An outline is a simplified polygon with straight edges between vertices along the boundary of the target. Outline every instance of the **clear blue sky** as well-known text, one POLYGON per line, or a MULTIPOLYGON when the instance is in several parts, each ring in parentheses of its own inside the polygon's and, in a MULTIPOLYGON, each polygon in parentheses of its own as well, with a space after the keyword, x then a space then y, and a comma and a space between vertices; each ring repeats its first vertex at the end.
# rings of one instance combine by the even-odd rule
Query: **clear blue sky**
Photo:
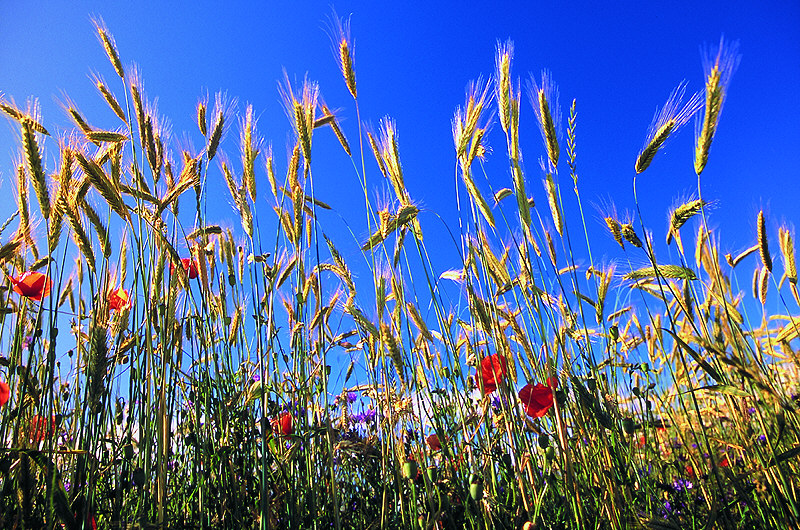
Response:
MULTIPOLYGON (((756 212, 765 207, 775 253, 777 226, 784 221, 800 227, 797 202, 800 195, 800 5, 797 1, 621 2, 418 2, 337 1, 333 5, 341 16, 351 15, 362 118, 375 124, 386 114, 396 119, 407 187, 412 198, 455 224, 454 163, 451 122, 455 106, 463 104, 467 81, 492 74, 496 40, 511 38, 515 44, 514 74, 523 78, 548 67, 560 89, 563 116, 572 98, 578 99, 578 167, 582 197, 586 203, 612 199, 620 212, 633 206, 631 187, 634 162, 654 112, 680 80, 688 80, 690 92, 703 88, 700 45, 717 45, 721 35, 740 42, 741 63, 733 79, 703 181, 703 196, 718 202, 711 219, 722 240, 722 252, 743 250, 754 242, 756 212)), ((45 126, 53 133, 71 125, 56 101, 67 92, 94 126, 117 127, 117 122, 96 93, 88 74, 99 71, 118 95, 123 92, 93 32, 90 15, 102 16, 115 39, 124 64, 138 63, 148 98, 158 97, 159 110, 171 120, 175 142, 188 136, 198 148, 202 143, 195 124, 195 106, 200 94, 222 90, 257 109, 260 133, 273 144, 280 173, 284 173, 288 126, 276 88, 284 67, 292 77, 316 79, 329 106, 341 108, 345 133, 357 145, 356 111, 335 63, 326 31, 331 1, 191 2, 106 2, 78 0, 67 2, 3 2, 0 6, 0 92, 22 105, 29 95, 40 98, 45 126)), ((693 124, 689 124, 660 153, 638 182, 645 223, 655 230, 656 241, 664 241, 668 206, 697 187, 692 164, 693 124)), ((366 235, 356 174, 332 134, 315 134, 315 185, 317 195, 340 211, 361 238, 366 235)), ((541 205, 546 204, 535 160, 544 153, 530 104, 524 97, 521 120, 522 140, 530 189, 541 205)), ((10 123, 0 123, 0 214, 12 209, 13 161, 17 148, 10 123)), ((496 123, 490 142, 495 152, 487 166, 496 188, 509 185, 502 132, 496 123)), ((589 208, 590 238, 607 261, 621 257, 593 209, 589 208)), ((433 216, 422 216, 427 238, 443 237, 433 216)), ((368 152, 368 180, 378 184, 381 175, 368 152)), ((237 227, 235 214, 223 205, 217 218, 237 227)), ((566 169, 561 170, 566 200, 573 205, 566 169)), ((567 206, 567 223, 578 229, 575 208, 567 206)), ((52 171, 55 151, 52 143, 46 160, 52 171)), ((457 263, 440 262, 442 270, 457 263)), ((337 217, 322 223, 336 226, 337 217)))

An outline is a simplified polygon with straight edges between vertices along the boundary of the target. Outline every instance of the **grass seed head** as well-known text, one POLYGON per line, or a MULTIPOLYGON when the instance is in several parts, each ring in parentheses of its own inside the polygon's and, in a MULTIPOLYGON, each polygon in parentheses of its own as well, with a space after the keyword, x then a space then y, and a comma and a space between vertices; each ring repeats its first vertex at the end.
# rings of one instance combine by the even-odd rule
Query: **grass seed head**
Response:
POLYGON ((681 106, 685 92, 686 82, 682 82, 671 93, 667 101, 660 111, 657 111, 648 130, 644 146, 637 157, 635 168, 637 175, 647 169, 655 156, 670 136, 677 132, 683 125, 689 121, 702 106, 702 93, 694 93, 685 105, 681 106))
POLYGON ((495 96, 497 100, 500 122, 504 132, 508 134, 511 117, 511 106, 512 92, 510 71, 513 58, 513 43, 510 39, 503 43, 497 42, 495 62, 496 69, 494 82, 495 86, 495 96))
POLYGON ((765 268, 770 272, 772 271, 772 261, 768 246, 768 241, 766 233, 764 212, 760 209, 757 219, 757 235, 760 257, 765 268))
POLYGON ((284 69, 284 83, 278 86, 285 110, 294 130, 302 149, 302 153, 306 164, 310 164, 311 152, 311 145, 315 119, 314 117, 319 95, 319 85, 305 77, 299 92, 295 93, 287 73, 284 69))
POLYGON ((552 80, 550 71, 542 70, 541 84, 537 83, 535 77, 531 76, 528 86, 529 95, 545 145, 549 161, 553 168, 557 167, 559 152, 558 137, 560 136, 561 116, 558 88, 552 80))
POLYGON ((114 38, 109 32, 104 22, 101 18, 94 18, 92 22, 95 28, 98 38, 102 44, 107 55, 116 73, 121 79, 125 79, 125 73, 119 56, 114 38))
POLYGON ((117 99, 108 87, 104 80, 97 74, 92 75, 93 81, 96 87, 113 112, 125 123, 127 123, 127 119, 123 110, 117 99))
POLYGON ((339 17, 333 9, 329 19, 328 30, 328 34, 331 40, 335 59, 345 80, 348 90, 353 98, 357 100, 357 90, 355 73, 354 68, 354 44, 351 37, 350 22, 349 18, 339 17))
POLYGON ((631 223, 623 223, 620 228, 622 235, 626 241, 638 248, 642 248, 642 243, 635 231, 631 223))
POLYGON ((732 76, 739 64, 738 41, 726 43, 722 37, 715 54, 709 49, 703 50, 703 66, 705 77, 705 107, 702 119, 697 121, 696 142, 694 162, 695 171, 699 176, 706 166, 710 149, 732 76))
POLYGON ((791 231, 788 228, 782 227, 779 230, 779 240, 780 248, 784 264, 785 274, 786 277, 791 283, 796 284, 798 279, 793 238, 791 231))

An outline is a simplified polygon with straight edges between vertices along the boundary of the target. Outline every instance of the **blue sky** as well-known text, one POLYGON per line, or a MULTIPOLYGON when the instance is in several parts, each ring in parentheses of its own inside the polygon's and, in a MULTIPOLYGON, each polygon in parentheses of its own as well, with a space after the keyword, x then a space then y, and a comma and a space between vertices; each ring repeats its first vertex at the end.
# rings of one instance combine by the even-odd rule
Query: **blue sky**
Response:
MULTIPOLYGON (((755 216, 762 207, 767 213, 767 228, 774 240, 780 223, 800 225, 798 210, 800 154, 800 4, 790 1, 738 2, 480 2, 406 2, 338 1, 333 4, 340 16, 351 15, 362 120, 376 125, 387 114, 396 120, 407 187, 412 198, 457 228, 451 119, 470 79, 493 74, 496 40, 513 39, 515 46, 513 73, 524 81, 548 67, 559 88, 564 117, 572 98, 577 99, 579 187, 589 218, 589 234, 596 256, 610 261, 622 257, 590 204, 613 201, 620 212, 632 209, 633 165, 656 107, 663 105, 671 90, 685 78, 692 92, 703 88, 700 46, 717 44, 721 35, 740 42, 741 62, 732 82, 703 181, 703 197, 717 201, 710 220, 722 241, 722 253, 742 250, 755 242, 755 216)), ((52 133, 72 126, 57 102, 66 92, 94 126, 114 128, 118 123, 94 90, 89 73, 99 72, 119 96, 123 92, 93 32, 90 15, 102 16, 115 39, 124 64, 137 63, 149 98, 158 98, 159 110, 171 120, 176 147, 185 138, 199 148, 202 143, 195 124, 195 106, 200 95, 223 90, 239 101, 239 111, 252 102, 259 117, 259 132, 272 143, 280 173, 284 172, 289 130, 277 89, 284 67, 293 79, 307 75, 318 82, 329 106, 341 109, 342 125, 352 145, 358 145, 356 111, 336 65, 325 30, 331 10, 330 1, 230 2, 77 2, 6 2, 0 5, 0 92, 22 105, 30 95, 40 98, 44 124, 52 133)), ((668 207, 697 188, 692 163, 693 123, 672 140, 640 178, 638 191, 645 222, 663 242, 668 207)), ((357 174, 331 133, 315 134, 315 192, 338 211, 322 223, 344 232, 340 214, 360 238, 366 237, 357 174)), ((545 153, 531 107, 524 97, 521 115, 522 144, 530 189, 540 205, 547 204, 535 161, 545 153)), ((14 124, 2 123, 0 127, 0 214, 13 208, 14 124)), ((486 166, 494 188, 510 185, 501 128, 496 123, 489 141, 495 150, 486 166)), ((561 169, 568 226, 580 227, 566 169, 561 169)), ((422 212, 427 241, 447 240, 435 216, 422 212)), ((382 196, 379 170, 367 151, 368 180, 377 185, 370 198, 382 196)), ((239 226, 227 200, 220 205, 218 220, 239 226)), ((443 270, 458 264, 444 256, 437 265, 443 270)), ((56 150, 51 143, 47 160, 51 171, 56 150)), ((357 260, 356 241, 344 253, 357 260)), ((662 246, 658 257, 670 261, 668 251, 662 246)))

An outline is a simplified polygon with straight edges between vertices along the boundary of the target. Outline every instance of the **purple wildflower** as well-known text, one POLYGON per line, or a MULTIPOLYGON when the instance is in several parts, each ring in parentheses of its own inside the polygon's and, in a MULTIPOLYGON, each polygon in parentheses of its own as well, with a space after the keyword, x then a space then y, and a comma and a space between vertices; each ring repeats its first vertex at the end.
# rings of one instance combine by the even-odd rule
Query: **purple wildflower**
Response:
POLYGON ((687 479, 676 479, 673 484, 674 489, 678 492, 685 490, 693 489, 693 483, 687 479))

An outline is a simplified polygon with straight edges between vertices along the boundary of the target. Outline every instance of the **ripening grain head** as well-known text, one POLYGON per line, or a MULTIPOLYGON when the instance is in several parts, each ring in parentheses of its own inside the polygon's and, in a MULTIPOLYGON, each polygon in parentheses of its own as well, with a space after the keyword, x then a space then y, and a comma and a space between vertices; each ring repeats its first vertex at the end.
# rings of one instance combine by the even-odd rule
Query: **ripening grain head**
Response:
POLYGON ((682 102, 685 93, 686 83, 682 82, 673 90, 664 106, 655 115, 648 130, 644 146, 637 156, 635 167, 636 173, 641 173, 649 166, 655 155, 660 149, 668 138, 676 133, 678 129, 688 122, 691 118, 702 106, 702 93, 694 93, 684 106, 682 102))
POLYGON ((102 18, 93 18, 92 22, 95 28, 98 38, 103 46, 110 61, 115 71, 120 78, 125 79, 125 73, 119 56, 114 38, 109 32, 102 18))
POLYGON ((331 39, 335 58, 345 80, 348 90, 354 99, 357 99, 357 94, 356 81, 354 67, 354 44, 351 37, 349 17, 345 19, 338 16, 334 9, 329 20, 328 32, 331 39))
POLYGON ((288 73, 284 70, 284 83, 279 85, 279 90, 286 113, 291 123, 301 147, 306 164, 310 162, 311 152, 311 143, 315 120, 314 117, 319 95, 319 87, 317 83, 310 81, 305 77, 299 91, 295 92, 289 79, 288 73))
POLYGON ((696 173, 700 175, 704 169, 707 162, 709 150, 718 124, 720 115, 727 93, 731 78, 737 67, 740 59, 738 52, 738 40, 727 44, 721 37, 720 42, 715 54, 709 49, 703 49, 703 65, 705 77, 705 107, 702 120, 697 120, 695 157, 694 164, 696 173))
POLYGON ((503 43, 497 42, 495 64, 496 68, 494 81, 495 89, 495 95, 498 105, 500 122, 504 132, 508 133, 508 131, 511 115, 511 109, 510 102, 512 93, 511 78, 510 74, 513 57, 513 43, 510 39, 503 43))
POLYGON ((540 85, 532 74, 528 84, 528 92, 545 145, 549 161, 554 169, 557 165, 559 154, 558 136, 560 136, 561 118, 558 89, 552 79, 549 71, 543 69, 540 85))

